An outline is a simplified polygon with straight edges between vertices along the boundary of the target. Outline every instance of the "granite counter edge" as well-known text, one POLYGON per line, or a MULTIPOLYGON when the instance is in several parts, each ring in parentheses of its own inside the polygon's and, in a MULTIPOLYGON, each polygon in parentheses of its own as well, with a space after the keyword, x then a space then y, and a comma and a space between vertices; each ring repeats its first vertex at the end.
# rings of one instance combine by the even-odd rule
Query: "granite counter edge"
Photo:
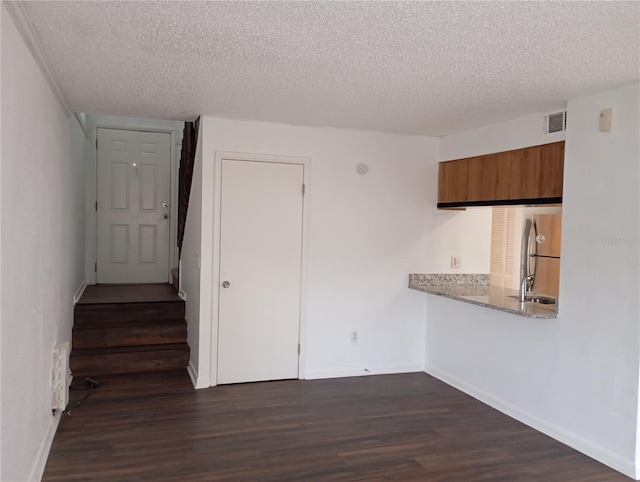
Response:
POLYGON ((512 304, 513 300, 506 300, 501 303, 485 302, 471 297, 478 297, 479 291, 481 294, 488 293, 490 288, 488 284, 477 283, 467 285, 463 283, 449 284, 442 285, 418 283, 414 274, 410 279, 408 287, 414 290, 459 301, 524 317, 538 319, 557 319, 557 313, 533 306, 527 303, 528 309, 534 309, 534 312, 524 311, 521 309, 505 306, 505 304, 512 304))

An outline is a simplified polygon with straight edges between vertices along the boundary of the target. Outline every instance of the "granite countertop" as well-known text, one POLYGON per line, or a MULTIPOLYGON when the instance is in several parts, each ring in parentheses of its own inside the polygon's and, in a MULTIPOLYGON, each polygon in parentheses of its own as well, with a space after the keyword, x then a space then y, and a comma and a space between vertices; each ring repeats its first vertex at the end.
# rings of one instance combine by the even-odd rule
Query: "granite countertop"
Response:
POLYGON ((427 293, 481 306, 526 317, 548 319, 557 318, 556 305, 547 305, 531 302, 521 303, 518 299, 518 290, 493 287, 489 285, 489 275, 479 274, 409 274, 409 288, 427 293))

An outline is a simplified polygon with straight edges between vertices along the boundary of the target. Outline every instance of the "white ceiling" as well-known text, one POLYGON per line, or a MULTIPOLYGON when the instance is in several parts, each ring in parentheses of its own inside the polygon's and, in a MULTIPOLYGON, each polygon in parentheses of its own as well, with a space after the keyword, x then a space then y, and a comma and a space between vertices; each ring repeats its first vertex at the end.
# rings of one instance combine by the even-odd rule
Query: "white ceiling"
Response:
POLYGON ((436 136, 448 134, 534 112, 543 112, 562 107, 567 99, 640 79, 640 2, 192 2, 180 1, 158 2, 31 2, 24 6, 39 39, 47 63, 70 108, 75 111, 168 119, 191 120, 200 114, 239 119, 262 120, 304 125, 342 127, 436 136))

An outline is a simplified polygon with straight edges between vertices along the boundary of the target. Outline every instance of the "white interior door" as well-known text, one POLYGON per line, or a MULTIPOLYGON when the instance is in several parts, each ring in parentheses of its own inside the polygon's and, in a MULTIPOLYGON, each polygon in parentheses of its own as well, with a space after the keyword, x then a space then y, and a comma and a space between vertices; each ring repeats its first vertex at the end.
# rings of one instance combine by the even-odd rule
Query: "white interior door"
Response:
POLYGON ((218 384, 298 378, 301 277, 304 166, 299 164, 223 160, 221 174, 221 207, 218 360, 218 384))
POLYGON ((97 177, 97 283, 142 283, 169 282, 169 256, 170 156, 171 142, 169 133, 158 133, 99 128, 98 132, 97 177))

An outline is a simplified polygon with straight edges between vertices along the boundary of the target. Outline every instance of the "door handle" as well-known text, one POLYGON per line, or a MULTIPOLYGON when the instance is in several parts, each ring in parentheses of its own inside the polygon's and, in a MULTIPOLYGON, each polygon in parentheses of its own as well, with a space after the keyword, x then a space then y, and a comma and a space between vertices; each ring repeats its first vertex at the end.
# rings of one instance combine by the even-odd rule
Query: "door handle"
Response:
POLYGON ((169 217, 168 214, 166 214, 166 213, 162 215, 162 218, 166 220, 169 217))
POLYGON ((222 287, 224 288, 228 288, 230 287, 230 283, 229 281, 225 281, 222 283, 222 287))
POLYGON ((163 208, 168 208, 169 206, 167 202, 163 202, 162 204, 163 208))

